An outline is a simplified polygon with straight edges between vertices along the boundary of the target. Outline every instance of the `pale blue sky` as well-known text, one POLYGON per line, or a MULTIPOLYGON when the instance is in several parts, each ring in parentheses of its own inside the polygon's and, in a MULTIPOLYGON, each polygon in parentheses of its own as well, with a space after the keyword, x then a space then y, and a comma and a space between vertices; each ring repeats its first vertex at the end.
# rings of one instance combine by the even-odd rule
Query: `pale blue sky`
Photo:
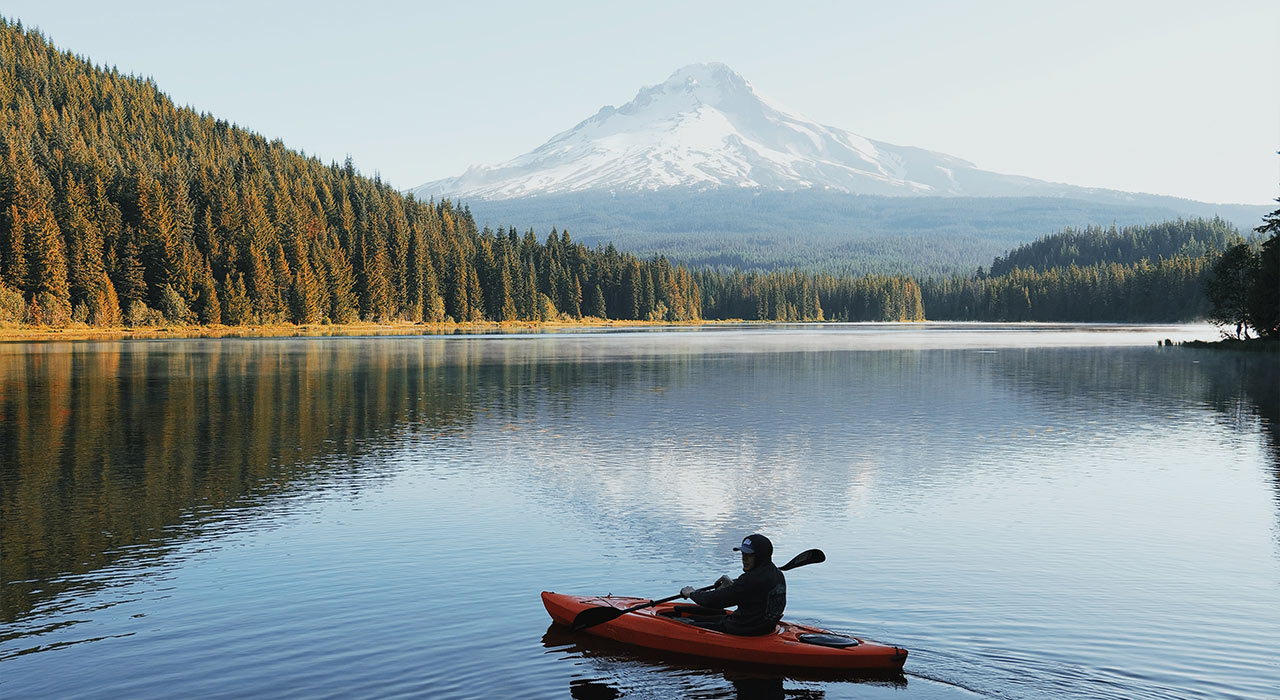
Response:
POLYGON ((1223 202, 1270 203, 1280 191, 1280 3, 1265 0, 1092 2, 796 2, 677 2, 405 3, 224 1, 217 3, 6 0, 0 14, 40 28, 60 47, 130 73, 150 76, 176 101, 206 111, 331 161, 351 155, 359 169, 403 188, 459 173, 471 164, 501 162, 532 149, 608 104, 619 105, 689 62, 722 61, 796 113, 870 138, 936 150, 973 161, 984 169, 1062 182, 1223 202))

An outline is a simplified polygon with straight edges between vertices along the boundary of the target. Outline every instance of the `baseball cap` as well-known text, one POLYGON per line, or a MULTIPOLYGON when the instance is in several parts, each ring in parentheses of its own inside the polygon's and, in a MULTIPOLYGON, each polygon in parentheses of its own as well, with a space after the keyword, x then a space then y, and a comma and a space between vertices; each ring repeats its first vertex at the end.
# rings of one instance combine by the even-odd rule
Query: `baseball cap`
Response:
POLYGON ((759 534, 752 534, 743 539, 742 543, 738 546, 734 547, 734 551, 739 551, 746 554, 754 554, 762 550, 768 553, 772 554, 772 544, 766 536, 759 534))

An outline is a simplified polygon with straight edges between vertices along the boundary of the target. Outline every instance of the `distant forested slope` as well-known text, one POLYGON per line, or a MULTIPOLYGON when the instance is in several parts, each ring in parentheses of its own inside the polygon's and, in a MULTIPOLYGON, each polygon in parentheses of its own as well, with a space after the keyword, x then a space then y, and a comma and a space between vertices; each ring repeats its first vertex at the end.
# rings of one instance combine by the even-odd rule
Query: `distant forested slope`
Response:
POLYGON ((1206 318, 1210 307, 1203 288, 1222 252, 1244 240, 1235 227, 1217 218, 1170 221, 1154 225, 1079 231, 1069 229, 1020 247, 993 261, 990 274, 984 272, 922 282, 923 303, 931 320, 1165 322, 1206 318))
POLYGON ((1175 322, 1207 318, 1210 306, 1203 289, 1224 251, 1244 240, 1235 227, 1219 219, 1191 219, 1134 227, 1060 231, 991 261, 992 274, 979 267, 965 274, 917 279, 903 276, 844 275, 796 270, 703 270, 694 275, 703 295, 702 306, 708 317, 771 320, 924 320, 1086 322, 1175 322), (1034 264, 1023 267, 1007 264, 1010 259, 1034 264))
POLYGON ((970 273, 1017 246, 1066 228, 1085 229, 1091 226, 1131 226, 1184 218, 1221 218, 1241 228, 1251 228, 1269 208, 1263 206, 1213 205, 1167 197, 1136 195, 1124 200, 1115 193, 1100 193, 1098 201, 1055 198, 956 198, 859 196, 823 191, 776 192, 752 190, 673 190, 647 193, 587 192, 499 201, 468 202, 479 224, 504 225, 518 221, 542 229, 553 224, 570 228, 584 243, 611 242, 621 249, 644 256, 662 254, 685 265, 768 271, 794 268, 838 274, 885 274, 938 277, 970 273))
POLYGON ((1103 263, 1135 264, 1144 259, 1153 260, 1183 256, 1195 258, 1222 252, 1240 240, 1241 234, 1236 227, 1219 218, 1169 221, 1150 225, 1116 228, 1089 227, 1083 230, 1068 229, 1021 246, 994 260, 989 271, 991 275, 1003 275, 1015 269, 1045 270, 1073 265, 1088 266, 1103 263))

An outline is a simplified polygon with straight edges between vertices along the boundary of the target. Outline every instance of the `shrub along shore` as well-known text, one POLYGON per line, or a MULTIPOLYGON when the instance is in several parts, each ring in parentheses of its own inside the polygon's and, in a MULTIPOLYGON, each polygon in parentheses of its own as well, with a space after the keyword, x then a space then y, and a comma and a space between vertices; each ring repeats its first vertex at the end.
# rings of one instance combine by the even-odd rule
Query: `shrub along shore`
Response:
POLYGON ((1280 339, 1271 337, 1267 338, 1255 338, 1245 339, 1227 338, 1217 341, 1203 341, 1195 340, 1178 343, 1178 347, 1219 350, 1228 350, 1250 352, 1280 352, 1280 339))

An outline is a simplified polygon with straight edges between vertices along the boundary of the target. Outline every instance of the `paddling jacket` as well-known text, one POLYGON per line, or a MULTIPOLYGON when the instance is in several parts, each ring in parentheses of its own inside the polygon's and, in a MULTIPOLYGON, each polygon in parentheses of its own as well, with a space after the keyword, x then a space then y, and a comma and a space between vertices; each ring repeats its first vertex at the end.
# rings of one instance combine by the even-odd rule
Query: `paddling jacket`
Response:
POLYGON ((727 586, 718 590, 694 592, 690 597, 698 605, 713 608, 723 608, 737 606, 737 610, 724 619, 724 631, 745 637, 772 633, 783 614, 786 601, 786 584, 784 574, 770 561, 758 562, 752 569, 744 573, 727 586))

